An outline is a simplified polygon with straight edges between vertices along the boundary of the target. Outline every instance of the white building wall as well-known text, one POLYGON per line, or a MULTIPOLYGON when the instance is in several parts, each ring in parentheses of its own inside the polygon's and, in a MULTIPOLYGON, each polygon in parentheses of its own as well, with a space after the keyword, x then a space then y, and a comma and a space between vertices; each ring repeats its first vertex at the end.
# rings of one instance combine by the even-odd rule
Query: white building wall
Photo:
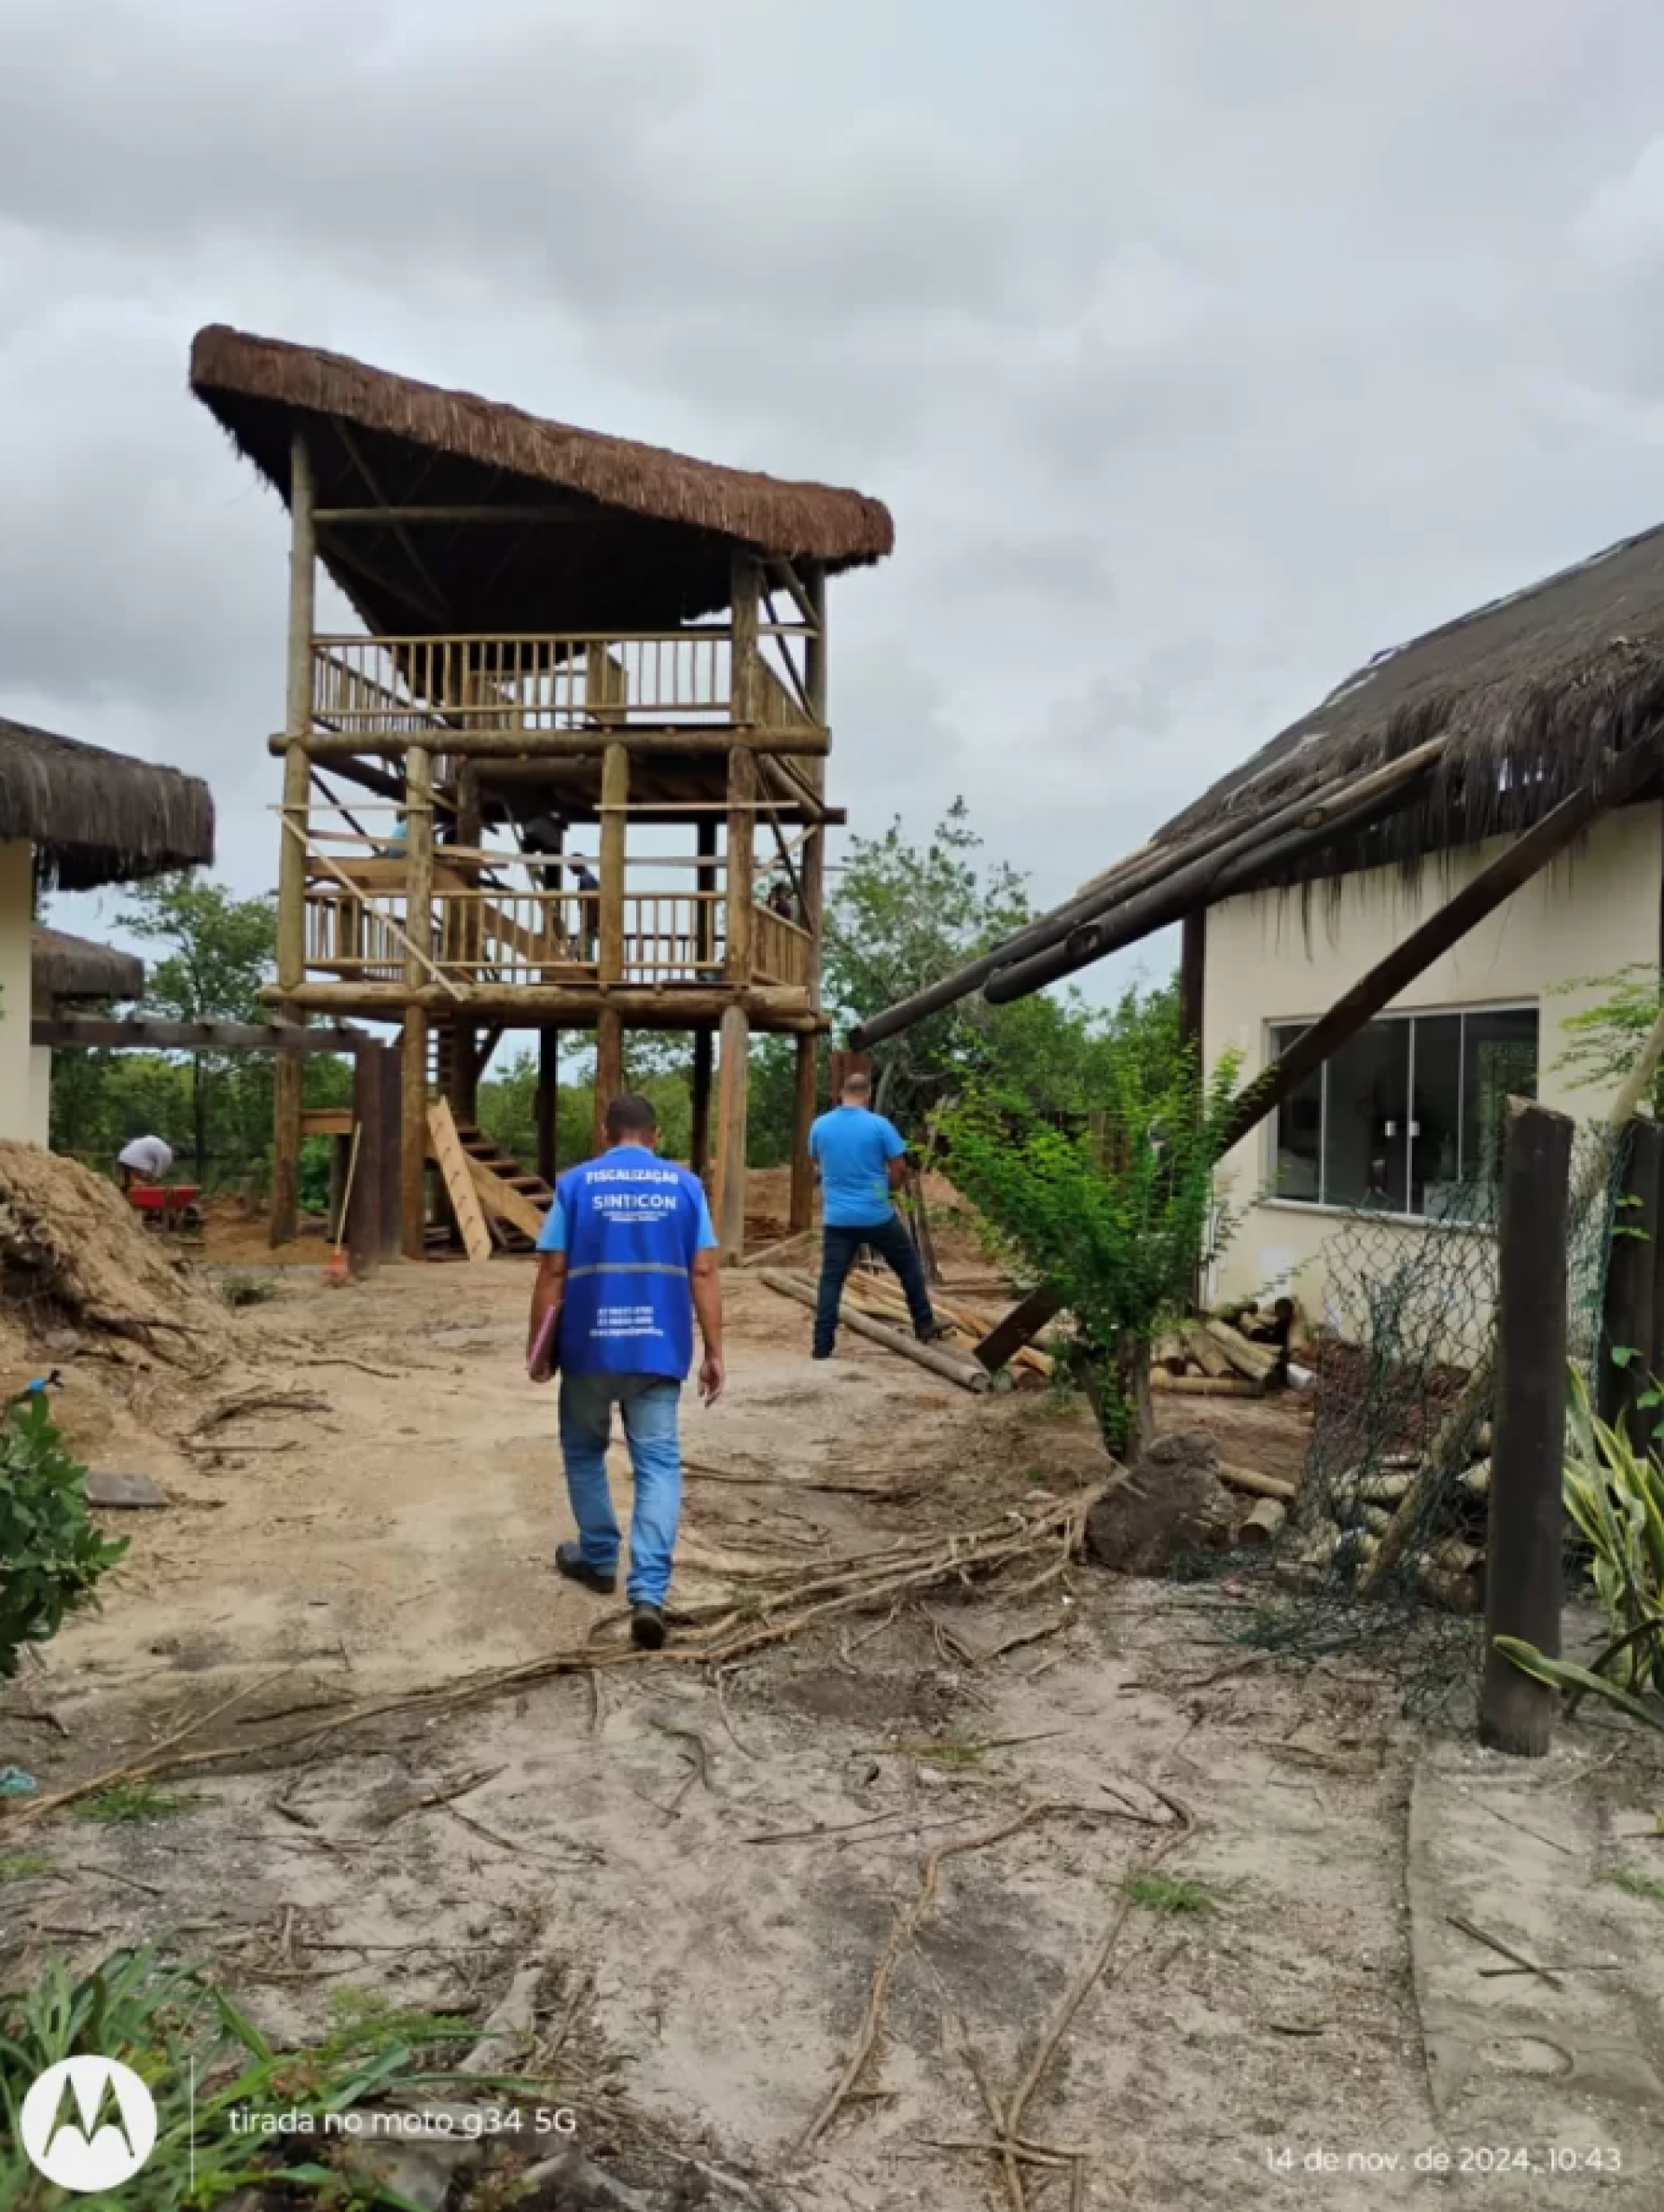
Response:
MULTIPOLYGON (((1382 1011, 1534 1003, 1539 1007, 1539 1099, 1583 1121, 1599 1115, 1608 1094, 1559 1069, 1565 1018, 1602 998, 1601 982, 1631 964, 1658 966, 1664 865, 1664 812, 1651 804, 1598 819, 1579 847, 1519 890, 1382 1011)), ((1228 901, 1208 913, 1203 1031, 1205 1064, 1211 1071, 1229 1048, 1241 1054, 1241 1083, 1264 1068, 1271 1024, 1314 1018, 1507 846, 1499 839, 1469 852, 1430 859, 1417 886, 1407 886, 1391 869, 1345 878, 1337 908, 1331 909, 1328 885, 1314 886, 1305 925, 1300 893, 1266 893, 1228 901)), ((1316 1317, 1323 1304, 1322 1247, 1343 1217, 1341 1210, 1259 1197, 1271 1179, 1270 1124, 1254 1132, 1221 1164, 1221 1190, 1238 1220, 1215 1278, 1219 1296, 1245 1296, 1290 1287, 1316 1317)), ((1406 1239, 1454 1232, 1403 1226, 1406 1239)))
POLYGON ((31 1044, 33 863, 31 843, 25 840, 0 843, 0 1137, 29 1140, 35 1135, 33 1048, 31 1044))

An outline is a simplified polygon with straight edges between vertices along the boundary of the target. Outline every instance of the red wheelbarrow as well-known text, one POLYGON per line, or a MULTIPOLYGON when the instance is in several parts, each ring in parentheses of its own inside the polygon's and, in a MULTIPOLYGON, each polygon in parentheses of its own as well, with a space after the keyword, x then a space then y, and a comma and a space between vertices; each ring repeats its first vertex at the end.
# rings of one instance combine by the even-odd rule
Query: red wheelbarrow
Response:
POLYGON ((199 1237, 205 1233, 199 1187, 179 1185, 172 1186, 134 1184, 127 1192, 130 1203, 142 1216, 146 1228, 178 1236, 199 1237))

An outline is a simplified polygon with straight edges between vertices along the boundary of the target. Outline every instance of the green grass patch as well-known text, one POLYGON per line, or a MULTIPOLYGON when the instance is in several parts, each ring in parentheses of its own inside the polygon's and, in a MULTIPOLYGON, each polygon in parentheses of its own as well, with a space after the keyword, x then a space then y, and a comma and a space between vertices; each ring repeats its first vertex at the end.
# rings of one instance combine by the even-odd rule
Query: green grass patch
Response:
POLYGON ((46 1854, 18 1854, 0 1858, 0 1883, 28 1880, 51 1872, 53 1869, 53 1860, 46 1854))
POLYGON ((1126 1883, 1126 1893, 1136 1905, 1172 1915, 1208 1915, 1219 1909, 1222 1896, 1217 1888, 1203 1882, 1186 1880, 1158 1872, 1144 1872, 1130 1876, 1126 1883))
POLYGON ((920 1748, 916 1754, 924 1762, 946 1768, 966 1768, 979 1766, 986 1757, 991 1746, 978 1743, 950 1740, 920 1748))
POLYGON ((1664 1880, 1637 1868, 1623 1865, 1609 1870, 1603 1878, 1609 1883, 1633 1896, 1645 1899, 1664 1907, 1664 1880))
POLYGON ((275 1277, 232 1271, 224 1275, 219 1280, 219 1291, 224 1303, 234 1310, 242 1310, 275 1300, 282 1295, 282 1286, 275 1277))
POLYGON ((75 1809, 76 1818, 93 1824, 113 1826, 143 1823, 171 1817, 189 1809, 197 1800, 186 1795, 165 1790, 146 1782, 116 1784, 79 1804, 75 1809))

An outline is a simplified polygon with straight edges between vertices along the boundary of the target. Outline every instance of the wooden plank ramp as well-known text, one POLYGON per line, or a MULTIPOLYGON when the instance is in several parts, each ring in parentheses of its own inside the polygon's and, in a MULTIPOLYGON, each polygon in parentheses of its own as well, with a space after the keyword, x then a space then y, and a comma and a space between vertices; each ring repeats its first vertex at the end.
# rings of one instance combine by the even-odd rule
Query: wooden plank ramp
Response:
POLYGON ((478 1265, 491 1258, 493 1246, 468 1155, 465 1153, 450 1103, 442 1097, 428 1108, 429 1150, 439 1166, 469 1262, 478 1265))

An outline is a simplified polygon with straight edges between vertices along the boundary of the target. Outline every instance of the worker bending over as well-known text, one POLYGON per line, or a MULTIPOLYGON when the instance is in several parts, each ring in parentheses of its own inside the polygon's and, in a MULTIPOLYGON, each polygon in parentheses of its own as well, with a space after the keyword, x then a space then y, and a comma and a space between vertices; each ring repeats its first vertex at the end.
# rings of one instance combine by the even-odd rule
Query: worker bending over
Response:
POLYGON ((128 1143, 118 1155, 116 1165, 118 1179, 124 1192, 131 1190, 135 1183, 146 1187, 159 1185, 172 1166, 174 1156, 172 1150, 163 1140, 153 1135, 139 1136, 128 1143))

